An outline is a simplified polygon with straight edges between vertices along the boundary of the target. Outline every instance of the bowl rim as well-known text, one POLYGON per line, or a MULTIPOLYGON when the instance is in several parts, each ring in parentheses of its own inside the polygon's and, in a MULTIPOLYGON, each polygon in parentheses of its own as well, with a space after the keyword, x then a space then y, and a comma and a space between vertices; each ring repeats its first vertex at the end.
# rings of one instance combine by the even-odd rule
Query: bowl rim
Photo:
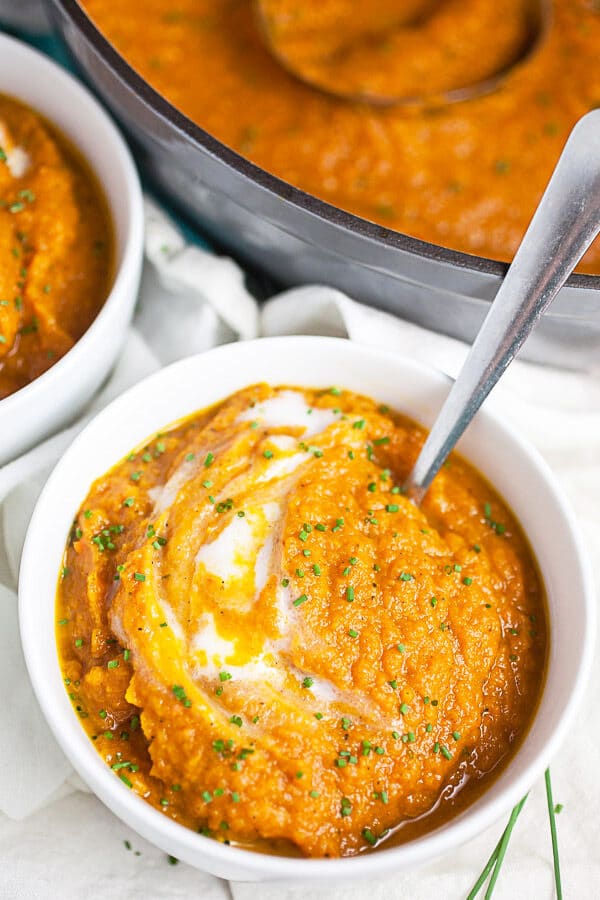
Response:
MULTIPOLYGON (((575 517, 544 459, 516 430, 484 407, 477 415, 491 430, 512 442, 516 455, 538 471, 545 495, 549 495, 572 540, 571 557, 580 578, 583 633, 574 666, 572 690, 544 747, 493 799, 481 797, 450 822, 403 845, 384 848, 378 853, 331 859, 299 859, 271 856, 219 843, 169 819, 119 782, 92 744, 70 704, 64 713, 52 703, 52 679, 35 651, 36 641, 43 647, 49 637, 42 634, 34 612, 40 588, 37 567, 38 548, 44 545, 54 506, 45 508, 72 470, 72 463, 95 435, 111 435, 111 420, 153 395, 164 378, 187 377, 210 364, 213 374, 243 347, 259 359, 276 345, 290 354, 334 351, 350 361, 360 355, 369 362, 399 367, 412 375, 436 380, 441 390, 450 379, 434 368, 402 355, 337 338, 304 336, 266 338, 225 345, 171 364, 135 385, 98 413, 69 447, 47 481, 32 516, 23 551, 19 587, 19 620, 24 655, 34 691, 53 734, 78 773, 107 807, 149 841, 168 844, 177 853, 200 869, 209 862, 223 870, 241 870, 250 878, 291 879, 324 881, 381 875, 419 865, 470 840, 516 804, 542 774, 567 733, 591 671, 595 633, 595 592, 592 570, 575 517)), ((52 663, 56 668, 62 689, 54 632, 52 663)), ((56 559, 55 572, 59 571, 61 559, 56 559)), ((523 751, 520 745, 513 760, 523 751)))
MULTIPOLYGON (((49 76, 60 90, 61 82, 68 84, 82 110, 82 128, 88 115, 95 115, 111 145, 106 151, 112 153, 115 162, 122 170, 127 190, 121 201, 127 204, 128 230, 123 241, 119 241, 115 226, 115 207, 96 168, 80 148, 77 139, 68 134, 68 139, 81 154, 94 174, 101 188, 110 213, 114 238, 115 260, 111 287, 99 311, 86 330, 65 355, 39 376, 0 401, 0 417, 19 414, 19 403, 35 402, 35 394, 59 387, 60 379, 68 374, 68 370, 77 367, 93 349, 96 336, 112 318, 122 303, 132 273, 141 262, 143 253, 144 211, 141 183, 131 152, 119 130, 103 106, 81 81, 45 54, 19 39, 0 32, 0 53, 22 54, 24 68, 28 59, 35 59, 37 65, 46 66, 49 76)), ((35 110, 52 124, 56 125, 43 109, 35 110)), ((16 99, 29 105, 20 95, 10 94, 16 99)))
MULTIPOLYGON (((82 33, 93 49, 132 92, 164 120, 223 164, 250 180, 269 193, 354 236, 365 238, 381 245, 432 261, 445 263, 454 268, 468 270, 475 274, 503 278, 509 268, 509 263, 452 249, 410 236, 365 219, 306 192, 262 168, 241 155, 199 126, 150 85, 126 60, 108 40, 77 0, 51 0, 51 5, 60 9, 82 33)), ((600 290, 600 274, 575 273, 569 276, 564 287, 586 290, 600 290)))

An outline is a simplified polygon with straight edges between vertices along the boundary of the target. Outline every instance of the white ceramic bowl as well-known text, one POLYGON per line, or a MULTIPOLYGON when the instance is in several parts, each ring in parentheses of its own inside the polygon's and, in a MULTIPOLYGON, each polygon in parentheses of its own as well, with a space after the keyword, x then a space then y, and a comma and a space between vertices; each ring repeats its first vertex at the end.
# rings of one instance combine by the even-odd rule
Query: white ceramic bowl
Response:
POLYGON ((58 127, 82 153, 95 172, 107 198, 112 217, 116 243, 115 276, 110 294, 93 323, 67 354, 45 373, 20 390, 0 401, 0 466, 73 419, 89 400, 112 368, 120 351, 135 304, 141 271, 143 247, 143 206, 139 179, 130 153, 118 130, 99 104, 80 83, 48 58, 21 42, 0 34, 0 92, 19 99, 33 108, 58 127))
POLYGON ((282 879, 336 881, 374 876, 419 864, 468 840, 508 811, 542 774, 566 734, 591 665, 595 608, 591 573, 573 517, 543 460, 516 433, 484 410, 478 414, 458 448, 497 488, 519 518, 535 552, 546 587, 551 628, 548 671, 541 703, 526 739, 503 773, 473 805, 443 827, 402 846, 342 860, 310 860, 273 857, 226 846, 178 825, 131 792, 107 767, 83 730, 64 689, 55 644, 55 590, 64 547, 75 514, 94 479, 105 472, 134 447, 167 424, 215 402, 244 386, 261 381, 277 384, 317 386, 339 385, 371 396, 430 426, 449 388, 448 379, 439 372, 402 357, 337 339, 316 337, 284 337, 228 345, 176 363, 132 388, 98 415, 71 445, 50 477, 32 517, 23 554, 19 589, 21 634, 27 664, 36 695, 59 744, 83 779, 110 809, 144 837, 179 859, 222 877, 243 880, 282 879))

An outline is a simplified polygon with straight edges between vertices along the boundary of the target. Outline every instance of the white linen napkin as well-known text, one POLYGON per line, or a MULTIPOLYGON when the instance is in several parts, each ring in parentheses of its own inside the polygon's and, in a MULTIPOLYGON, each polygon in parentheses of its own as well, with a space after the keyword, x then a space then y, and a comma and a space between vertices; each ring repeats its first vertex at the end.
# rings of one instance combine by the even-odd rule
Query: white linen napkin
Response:
MULTIPOLYGON (((467 351, 466 345, 363 306, 330 287, 316 286, 294 289, 274 297, 260 309, 244 285, 244 274, 234 262, 186 243, 178 229, 153 203, 146 201, 146 261, 137 312, 124 351, 112 375, 82 418, 74 425, 0 469, 0 843, 0 896, 10 898, 127 898, 179 898, 201 889, 203 897, 253 900, 257 893, 266 900, 299 900, 308 894, 304 887, 230 885, 183 865, 170 868, 165 856, 132 833, 88 793, 53 740, 34 699, 20 651, 16 610, 16 587, 21 549, 33 505, 53 464, 90 416, 124 389, 164 364, 220 343, 257 336, 296 333, 331 334, 398 351, 456 375, 467 351)), ((525 433, 545 456, 570 497, 586 535, 596 568, 600 567, 600 372, 572 373, 516 361, 489 401, 525 433)), ((600 741, 600 668, 597 664, 585 707, 553 768, 555 798, 566 806, 558 821, 566 896, 595 898, 600 880, 600 823, 596 802, 600 793, 597 764, 600 741)), ((310 889, 309 896, 326 900, 453 898, 465 897, 504 827, 501 822, 466 847, 417 871, 366 885, 310 889)), ((543 788, 537 785, 519 821, 495 896, 553 897, 551 853, 543 788)))

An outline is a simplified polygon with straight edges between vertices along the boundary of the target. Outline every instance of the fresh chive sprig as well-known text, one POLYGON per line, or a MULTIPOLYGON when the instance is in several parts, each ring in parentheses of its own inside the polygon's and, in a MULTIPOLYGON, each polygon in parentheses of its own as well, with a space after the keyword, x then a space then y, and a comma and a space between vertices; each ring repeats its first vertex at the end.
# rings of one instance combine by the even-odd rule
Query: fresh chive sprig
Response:
MULTIPOLYGON (((475 900, 489 877, 488 883, 485 895, 485 900, 489 900, 492 896, 504 859, 510 838, 517 819, 529 795, 525 795, 512 811, 507 825, 501 837, 489 858, 477 881, 467 896, 465 900, 475 900)), ((555 886, 557 900, 562 900, 562 889, 559 854, 556 825, 556 809, 553 799, 550 771, 548 768, 545 773, 545 785, 552 843, 555 886)))
POLYGON ((551 778, 549 768, 545 773, 545 781, 547 802, 552 843, 555 884, 556 894, 557 900, 562 900, 562 888, 557 833, 556 826, 555 809, 552 792, 551 778))
POLYGON ((502 866, 510 838, 517 819, 529 795, 525 795, 519 803, 513 808, 507 825, 499 841, 491 855, 476 883, 467 896, 466 900, 474 900, 486 881, 491 871, 491 877, 485 895, 485 900, 489 900, 491 897, 502 866))

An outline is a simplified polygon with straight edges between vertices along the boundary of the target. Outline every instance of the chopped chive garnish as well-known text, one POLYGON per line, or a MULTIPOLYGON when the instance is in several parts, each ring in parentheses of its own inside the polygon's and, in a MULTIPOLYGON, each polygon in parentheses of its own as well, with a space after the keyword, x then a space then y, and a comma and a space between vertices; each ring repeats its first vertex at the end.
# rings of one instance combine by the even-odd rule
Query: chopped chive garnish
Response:
POLYGON ((191 702, 187 696, 184 688, 180 685, 172 685, 172 691, 176 698, 187 708, 191 707, 191 702))

